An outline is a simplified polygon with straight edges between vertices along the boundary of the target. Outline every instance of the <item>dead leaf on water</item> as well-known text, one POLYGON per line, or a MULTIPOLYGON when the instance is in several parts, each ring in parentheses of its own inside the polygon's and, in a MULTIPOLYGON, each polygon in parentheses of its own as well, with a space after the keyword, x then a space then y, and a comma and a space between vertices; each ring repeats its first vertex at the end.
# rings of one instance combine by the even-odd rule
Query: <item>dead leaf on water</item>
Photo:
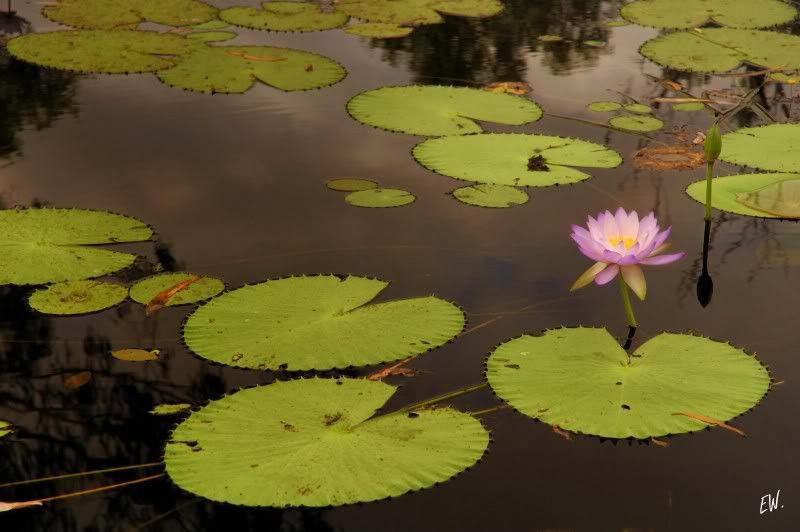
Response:
POLYGON ((192 284, 200 280, 202 276, 196 275, 188 279, 184 280, 169 288, 155 295, 146 306, 145 311, 146 317, 151 315, 166 305, 171 298, 180 291, 185 289, 192 284))
POLYGON ((558 435, 567 440, 571 440, 571 436, 569 432, 562 430, 557 426, 553 425, 552 428, 553 432, 558 435))
POLYGON ((160 350, 156 349, 149 350, 136 348, 128 348, 116 350, 111 352, 112 356, 120 360, 136 362, 140 362, 156 360, 159 358, 160 350))
POLYGON ((724 422, 710 417, 695 413, 689 412, 677 412, 672 415, 679 415, 688 417, 708 424, 717 426, 733 432, 743 437, 747 436, 743 431, 724 422))
POLYGON ((679 144, 663 145, 642 148, 634 154, 634 164, 637 168, 655 170, 664 170, 687 169, 697 168, 705 165, 705 158, 704 153, 691 146, 679 144))
POLYGON ((525 95, 532 92, 532 87, 528 84, 524 82, 519 82, 510 81, 506 82, 496 82, 488 84, 482 87, 482 89, 490 92, 511 94, 516 95, 525 95))
POLYGON ((38 500, 31 500, 33 501, 11 502, 0 502, 0 512, 5 512, 22 508, 36 506, 41 506, 44 504, 38 500))
POLYGON ((68 390, 75 390, 83 386, 89 382, 92 377, 92 373, 89 371, 85 371, 72 375, 66 378, 63 383, 64 387, 68 390))

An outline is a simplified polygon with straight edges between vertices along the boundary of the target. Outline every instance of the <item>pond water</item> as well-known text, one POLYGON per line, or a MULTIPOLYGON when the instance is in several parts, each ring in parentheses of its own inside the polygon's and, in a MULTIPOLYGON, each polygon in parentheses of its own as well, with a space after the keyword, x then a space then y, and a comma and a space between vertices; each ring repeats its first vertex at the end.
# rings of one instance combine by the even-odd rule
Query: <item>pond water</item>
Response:
MULTIPOLYGON (((506 11, 485 20, 449 18, 442 24, 422 27, 402 39, 380 40, 355 37, 338 30, 307 33, 266 33, 241 29, 234 43, 268 43, 322 53, 341 63, 349 73, 341 83, 319 90, 284 93, 259 84, 243 95, 208 95, 172 89, 149 75, 72 75, 26 65, 0 52, 0 193, 4 207, 40 205, 108 210, 142 219, 156 230, 155 242, 120 246, 145 257, 113 278, 128 280, 146 275, 159 260, 164 268, 218 276, 230 287, 293 274, 334 272, 391 280, 379 301, 433 294, 462 306, 468 318, 466 334, 412 362, 419 376, 389 380, 403 385, 389 405, 400 406, 482 380, 487 353, 506 339, 564 325, 604 326, 621 339, 628 331, 616 289, 593 286, 569 294, 571 282, 589 265, 569 237, 570 225, 584 223, 587 215, 619 207, 655 213, 662 226, 672 225, 672 248, 688 253, 682 261, 647 271, 648 298, 634 303, 640 325, 634 346, 663 331, 691 331, 741 347, 767 364, 778 385, 753 411, 733 421, 748 437, 717 429, 669 438, 670 447, 575 436, 568 440, 509 408, 482 417, 494 440, 480 464, 445 484, 390 500, 328 509, 257 509, 214 503, 178 489, 167 479, 2 514, 2 530, 345 530, 795 530, 800 476, 797 375, 797 284, 800 279, 800 225, 715 212, 708 265, 714 281, 713 300, 703 308, 694 296, 703 242, 703 206, 685 195, 686 185, 704 177, 704 170, 657 171, 635 168, 632 155, 651 142, 646 138, 584 122, 607 120, 585 106, 599 100, 647 102, 668 92, 653 79, 679 81, 694 95, 711 88, 745 94, 764 78, 687 73, 663 68, 639 56, 638 48, 660 30, 634 25, 607 27, 617 16, 622 2, 586 0, 504 1, 506 11), (531 188, 528 204, 507 209, 480 209, 457 202, 447 193, 463 183, 425 170, 408 153, 422 139, 365 126, 349 117, 344 104, 353 96, 371 88, 415 83, 478 86, 497 81, 525 81, 533 87, 532 97, 545 111, 544 119, 522 127, 483 124, 487 131, 533 132, 581 138, 609 146, 625 157, 618 169, 591 169, 592 179, 571 186, 531 188), (351 207, 324 184, 335 177, 363 177, 413 192, 417 202, 395 210, 351 207), (782 508, 760 515, 761 496, 780 490, 782 508), (571 35, 572 43, 541 43, 539 35, 571 35), (602 48, 581 44, 588 40, 604 41, 602 48)), ((191 307, 166 308, 149 318, 135 302, 89 316, 50 318, 28 309, 29 287, 0 288, 0 418, 17 426, 13 439, 0 440, 2 483, 160 460, 176 418, 149 415, 155 404, 188 402, 198 406, 243 387, 269 383, 286 375, 213 365, 186 350, 179 329, 191 307), (113 359, 108 352, 125 347, 159 347, 164 355, 156 362, 133 364, 113 359), (64 389, 64 377, 88 369, 93 380, 76 390, 64 389)), ((0 500, 27 500, 135 478, 146 470, 1 490, 0 500)), ((792 85, 768 84, 759 93, 760 103, 780 122, 798 118, 800 93, 792 85)), ((654 104, 669 130, 705 131, 713 118, 708 112, 679 112, 654 104)), ((14 2, 14 7, 38 32, 59 28, 40 14, 39 2, 14 2)), ((484 390, 451 401, 464 412, 500 404, 490 391, 484 390)), ((743 109, 727 129, 763 123, 758 115, 743 109)), ((720 162, 718 174, 739 173, 738 167, 720 162)), ((800 35, 800 23, 780 30, 800 35)), ((214 2, 218 7, 259 2, 214 2)), ((651 136, 670 143, 663 130, 651 136)), ((350 371, 365 376, 375 367, 350 371)))

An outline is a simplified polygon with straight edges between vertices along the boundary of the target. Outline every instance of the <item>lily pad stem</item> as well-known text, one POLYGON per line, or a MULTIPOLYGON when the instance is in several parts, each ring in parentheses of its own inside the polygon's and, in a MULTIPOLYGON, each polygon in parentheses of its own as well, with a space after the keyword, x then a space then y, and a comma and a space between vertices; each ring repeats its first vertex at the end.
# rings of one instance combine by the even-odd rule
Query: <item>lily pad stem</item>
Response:
POLYGON ((712 207, 711 203, 712 197, 712 185, 713 173, 714 161, 709 161, 706 165, 706 189, 705 210, 705 214, 704 218, 707 223, 712 219, 712 207))
POLYGON ((620 291, 623 303, 625 310, 628 323, 630 327, 634 330, 637 328, 637 323, 633 311, 629 295, 628 288, 622 276, 620 274, 619 278, 620 284, 620 291))

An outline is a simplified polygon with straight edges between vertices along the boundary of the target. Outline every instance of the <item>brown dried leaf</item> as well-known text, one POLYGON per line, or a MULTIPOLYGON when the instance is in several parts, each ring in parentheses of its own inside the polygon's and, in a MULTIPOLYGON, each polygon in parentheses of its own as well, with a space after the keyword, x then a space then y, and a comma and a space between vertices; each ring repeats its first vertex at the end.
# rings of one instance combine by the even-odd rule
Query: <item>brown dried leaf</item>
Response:
POLYGON ((111 352, 112 356, 120 360, 138 362, 157 360, 160 352, 159 349, 148 350, 135 348, 118 349, 111 352))
POLYGON ((146 316, 150 316, 167 304, 168 301, 176 294, 180 291, 185 289, 192 284, 200 280, 203 276, 196 275, 181 282, 155 295, 146 306, 145 311, 146 316))
POLYGON ((669 170, 698 168, 705 164, 705 157, 703 152, 697 150, 692 146, 688 146, 680 144, 674 145, 666 145, 647 147, 640 150, 634 155, 634 164, 637 168, 655 170, 669 170))
POLYGON ((710 425, 715 425, 738 434, 743 437, 747 436, 743 431, 724 422, 710 417, 695 413, 689 412, 677 412, 672 415, 680 415, 692 418, 710 425))
POLYGON ((30 500, 32 501, 12 502, 0 502, 0 512, 4 512, 18 509, 28 507, 37 506, 41 506, 44 504, 38 500, 30 500))
POLYGON ((72 375, 64 380, 63 383, 64 387, 68 390, 75 390, 83 386, 89 382, 92 377, 92 373, 89 371, 85 371, 72 375))
POLYGON ((516 95, 525 95, 532 92, 532 87, 528 84, 524 82, 495 82, 483 86, 482 89, 490 92, 511 94, 516 95))
POLYGON ((554 433, 557 434, 567 440, 571 440, 571 434, 568 432, 562 430, 557 426, 553 425, 552 428, 554 433))
POLYGON ((652 443, 660 447, 665 447, 665 448, 669 446, 668 442, 651 437, 650 439, 651 443, 652 443))

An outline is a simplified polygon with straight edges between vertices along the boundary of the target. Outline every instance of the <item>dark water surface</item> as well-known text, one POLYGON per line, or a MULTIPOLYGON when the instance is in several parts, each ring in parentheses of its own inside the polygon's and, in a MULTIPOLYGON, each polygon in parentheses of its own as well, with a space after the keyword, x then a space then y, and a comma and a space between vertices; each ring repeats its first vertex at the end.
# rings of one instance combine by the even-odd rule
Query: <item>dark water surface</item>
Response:
MULTIPOLYGON (((16 63, 0 52, 0 191, 4 206, 37 204, 110 210, 140 218, 157 229, 157 242, 126 246, 155 263, 221 277, 230 287, 288 274, 328 272, 367 275, 393 281, 380 300, 434 294, 460 304, 468 313, 468 333, 413 363, 425 372, 400 390, 391 403, 400 405, 482 380, 484 360, 492 347, 510 337, 564 325, 605 326, 620 338, 627 331, 616 288, 592 286, 570 295, 567 288, 589 264, 569 238, 569 226, 603 209, 654 210, 662 225, 673 225, 672 248, 688 252, 681 262, 647 270, 648 300, 634 303, 641 326, 635 345, 663 330, 692 331, 743 347, 767 363, 778 385, 755 410, 734 421, 747 438, 719 429, 672 438, 670 448, 577 437, 567 442, 548 427, 508 410, 484 417, 494 441, 481 464, 443 485, 388 501, 326 510, 257 510, 212 503, 183 492, 165 480, 0 515, 0 531, 53 531, 130 530, 177 508, 145 530, 415 530, 797 530, 800 513, 800 425, 797 420, 799 322, 800 224, 715 215, 710 266, 716 290, 711 304, 703 309, 694 298, 703 233, 703 208, 684 194, 685 185, 703 177, 703 170, 664 172, 636 170, 630 160, 647 139, 552 116, 516 131, 574 136, 611 146, 627 159, 619 169, 590 171, 594 178, 574 186, 531 189, 527 206, 494 210, 464 206, 445 194, 461 183, 423 170, 408 153, 420 139, 363 126, 346 115, 345 101, 365 89, 413 82, 476 85, 494 81, 523 80, 534 86, 533 98, 548 112, 602 122, 605 117, 584 109, 590 101, 621 99, 616 90, 643 102, 666 92, 645 75, 681 81, 695 94, 712 87, 747 91, 761 80, 668 72, 638 56, 638 47, 658 31, 631 25, 610 30, 604 23, 617 17, 620 2, 506 0, 507 12, 483 21, 453 19, 392 42, 356 38, 338 30, 306 34, 241 32, 235 43, 287 45, 322 53, 342 63, 350 73, 342 83, 322 90, 285 94, 259 84, 245 95, 202 95, 168 88, 152 76, 71 76, 16 63), (347 176, 371 178, 412 191, 419 200, 399 209, 358 209, 324 186, 327 179, 347 176), (538 44, 543 33, 609 41, 601 50, 577 44, 538 44), (760 516, 761 496, 780 490, 781 510, 760 516)), ((190 308, 165 309, 146 321, 141 306, 130 303, 89 317, 47 318, 26 309, 27 288, 0 288, 0 417, 20 427, 15 437, 1 440, 0 482, 160 460, 174 419, 150 416, 148 410, 164 401, 202 404, 242 386, 272 382, 274 374, 212 366, 188 352, 180 342, 179 326, 190 308), (165 352, 160 361, 136 365, 112 359, 110 349, 157 346, 165 352), (92 370, 94 379, 76 392, 63 389, 64 374, 92 370)), ((0 491, 0 501, 36 498, 143 476, 147 470, 0 491)), ((704 131, 712 116, 661 109, 657 113, 671 125, 704 131)), ((38 14, 39 3, 14 2, 38 32, 56 27, 38 14)), ((476 410, 498 404, 485 390, 454 401, 459 408, 476 410)), ((780 120, 798 110, 775 102, 774 85, 767 87, 763 103, 780 120)), ((151 267, 143 260, 136 271, 121 272, 123 280, 143 275, 151 267)), ((759 123, 753 114, 742 112, 737 125, 759 123)), ((721 165, 719 173, 737 173, 736 167, 721 165)), ((489 131, 512 130, 487 124, 489 131)))

